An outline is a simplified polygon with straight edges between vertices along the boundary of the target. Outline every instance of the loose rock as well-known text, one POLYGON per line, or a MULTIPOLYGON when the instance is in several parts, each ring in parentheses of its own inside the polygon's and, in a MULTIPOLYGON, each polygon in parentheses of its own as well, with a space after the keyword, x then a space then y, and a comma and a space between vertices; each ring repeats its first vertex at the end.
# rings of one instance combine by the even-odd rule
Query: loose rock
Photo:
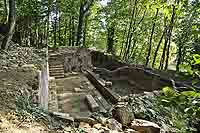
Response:
POLYGON ((79 127, 80 128, 91 128, 91 127, 88 123, 82 122, 80 122, 79 127))
POLYGON ((112 82, 110 81, 106 81, 105 83, 105 87, 112 87, 112 82))
POLYGON ((117 121, 118 120, 112 119, 108 119, 107 122, 107 127, 112 130, 122 131, 122 124, 117 121))
POLYGON ((127 129, 123 132, 126 133, 139 133, 139 132, 132 129, 127 129))
POLYGON ((98 124, 94 124, 93 127, 94 128, 99 129, 103 126, 99 123, 98 124))
POLYGON ((120 104, 119 102, 117 106, 116 104, 116 106, 112 111, 113 118, 114 118, 120 122, 124 126, 128 125, 134 118, 134 113, 133 115, 132 111, 129 106, 125 103, 123 104, 121 101, 120 104))
POLYGON ((150 133, 160 133, 160 127, 156 124, 152 122, 140 119, 136 119, 132 121, 130 128, 131 128, 139 132, 150 133))

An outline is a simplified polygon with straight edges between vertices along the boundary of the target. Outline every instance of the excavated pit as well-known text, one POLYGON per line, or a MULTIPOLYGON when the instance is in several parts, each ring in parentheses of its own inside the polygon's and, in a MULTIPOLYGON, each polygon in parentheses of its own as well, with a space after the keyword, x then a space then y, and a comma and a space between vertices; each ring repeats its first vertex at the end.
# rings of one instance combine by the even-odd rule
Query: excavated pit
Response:
POLYGON ((155 90, 159 90, 165 85, 170 84, 170 80, 163 79, 158 75, 153 73, 147 69, 145 69, 141 66, 133 66, 123 63, 119 62, 115 57, 108 55, 104 54, 100 52, 82 48, 62 48, 58 49, 49 49, 49 66, 50 76, 56 78, 48 82, 50 83, 49 87, 49 110, 56 112, 68 113, 74 116, 89 116, 93 112, 90 106, 86 100, 87 95, 91 95, 94 100, 89 101, 89 103, 93 101, 97 103, 99 107, 98 111, 105 111, 110 109, 112 105, 118 103, 121 96, 126 96, 131 94, 135 94, 147 92, 151 92, 155 90), (112 85, 108 87, 105 82, 110 82, 112 85))

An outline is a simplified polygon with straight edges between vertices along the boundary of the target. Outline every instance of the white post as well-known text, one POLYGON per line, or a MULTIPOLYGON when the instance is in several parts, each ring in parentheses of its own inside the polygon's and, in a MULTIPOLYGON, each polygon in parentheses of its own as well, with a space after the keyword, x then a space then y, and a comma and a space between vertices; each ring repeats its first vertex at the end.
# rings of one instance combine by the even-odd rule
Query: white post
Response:
POLYGON ((40 104, 44 109, 48 110, 48 70, 47 66, 48 68, 48 62, 46 65, 42 66, 42 70, 43 71, 39 72, 39 100, 40 104))

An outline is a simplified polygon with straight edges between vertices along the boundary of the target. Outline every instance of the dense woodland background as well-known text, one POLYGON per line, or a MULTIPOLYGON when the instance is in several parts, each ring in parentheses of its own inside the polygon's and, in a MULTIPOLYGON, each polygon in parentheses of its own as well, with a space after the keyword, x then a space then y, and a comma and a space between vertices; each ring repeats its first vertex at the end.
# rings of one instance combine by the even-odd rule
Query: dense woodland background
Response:
POLYGON ((31 46, 39 48, 46 47, 47 45, 53 47, 68 46, 73 47, 94 47, 117 56, 122 60, 130 63, 141 64, 150 67, 165 70, 171 66, 178 71, 183 68, 191 67, 194 54, 200 54, 200 4, 199 0, 102 0, 30 0, 1 0, 0 3, 0 32, 5 35, 4 42, 1 47, 3 49, 7 49, 8 36, 14 32, 12 40, 22 46, 31 46))

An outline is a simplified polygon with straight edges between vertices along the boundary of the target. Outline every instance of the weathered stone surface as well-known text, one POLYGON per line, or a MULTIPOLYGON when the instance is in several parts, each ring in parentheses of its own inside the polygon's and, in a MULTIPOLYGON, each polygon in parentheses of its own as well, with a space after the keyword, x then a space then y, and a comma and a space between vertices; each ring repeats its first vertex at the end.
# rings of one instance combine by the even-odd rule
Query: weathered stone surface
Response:
POLYGON ((82 92, 83 90, 79 88, 74 88, 74 91, 77 92, 82 92))
POLYGON ((152 122, 140 119, 136 119, 132 121, 130 128, 131 128, 135 130, 142 133, 160 133, 160 127, 156 124, 152 122))
POLYGON ((93 125, 98 123, 95 119, 88 117, 75 117, 74 120, 75 118, 75 122, 82 122, 89 123, 89 124, 93 125))
POLYGON ((161 93, 161 91, 155 91, 157 90, 153 91, 153 94, 157 96, 159 96, 161 93))
POLYGON ((82 122, 80 122, 79 127, 80 128, 91 128, 91 127, 88 123, 82 122))
POLYGON ((87 49, 83 48, 62 48, 62 51, 57 50, 64 55, 64 62, 65 72, 70 72, 74 71, 76 72, 80 72, 85 69, 90 69, 92 65, 91 61, 91 57, 90 53, 87 49))
POLYGON ((87 133, 98 133, 98 130, 95 128, 86 128, 84 131, 87 133))
POLYGON ((98 90, 101 94, 102 95, 109 100, 110 100, 111 103, 116 104, 118 101, 120 97, 115 93, 109 89, 105 87, 106 86, 101 83, 103 82, 98 82, 100 81, 96 78, 94 73, 88 70, 87 69, 87 73, 86 75, 89 80, 98 90))
POLYGON ((131 109, 130 108, 127 104, 128 103, 123 102, 119 102, 112 111, 113 118, 115 118, 117 120, 124 126, 128 125, 134 118, 134 114, 133 114, 131 109))
POLYGON ((100 117, 99 116, 98 121, 100 121, 101 124, 106 125, 107 120, 108 119, 104 117, 100 117))
POLYGON ((30 69, 35 69, 36 68, 34 64, 26 64, 21 66, 23 67, 21 68, 30 69))
POLYGON ((102 126, 102 124, 98 123, 99 124, 95 124, 94 123, 93 128, 100 129, 102 126))
POLYGON ((112 119, 108 119, 107 122, 107 127, 112 130, 121 131, 122 131, 122 124, 117 121, 118 120, 112 119))
POLYGON ((100 128, 103 130, 103 133, 110 133, 111 130, 110 129, 106 127, 105 127, 100 128))
POLYGON ((90 109, 92 110, 92 112, 98 111, 99 110, 99 106, 97 102, 96 102, 92 96, 93 95, 86 95, 86 100, 90 109))
POLYGON ((57 112, 51 112, 51 114, 61 119, 65 120, 69 122, 74 122, 74 118, 69 115, 69 114, 57 112))
POLYGON ((49 77, 49 81, 55 80, 55 77, 49 77))
POLYGON ((105 87, 112 87, 112 82, 110 81, 106 81, 105 83, 105 87))
POLYGON ((64 128, 65 132, 71 132, 72 131, 72 127, 66 127, 64 128))
POLYGON ((132 129, 127 129, 123 132, 126 133, 139 133, 139 132, 132 129))
POLYGON ((154 96, 154 93, 150 92, 143 91, 145 92, 143 92, 145 96, 146 95, 152 97, 154 96))

